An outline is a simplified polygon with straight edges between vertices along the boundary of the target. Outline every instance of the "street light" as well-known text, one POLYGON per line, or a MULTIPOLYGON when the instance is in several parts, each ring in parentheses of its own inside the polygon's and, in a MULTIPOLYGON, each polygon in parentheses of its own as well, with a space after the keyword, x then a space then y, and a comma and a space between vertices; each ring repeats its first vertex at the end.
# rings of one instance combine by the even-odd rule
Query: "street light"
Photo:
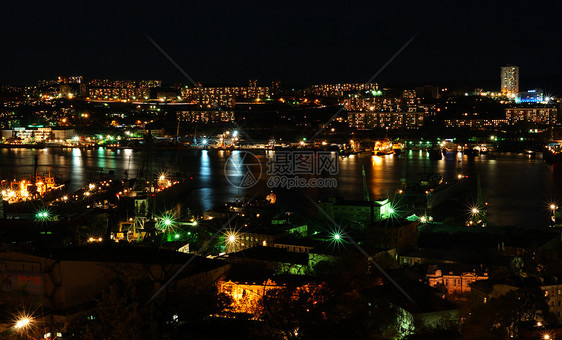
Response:
POLYGON ((555 227, 556 225, 556 212, 558 209, 559 208, 557 204, 555 203, 551 203, 549 206, 550 209, 552 213, 551 218, 552 225, 550 226, 555 227))
POLYGON ((239 242, 238 243, 239 235, 235 230, 229 230, 225 232, 225 247, 226 253, 236 252, 238 250, 239 246, 244 245, 239 242))
POLYGON ((21 319, 17 320, 17 321, 14 327, 17 329, 22 329, 26 328, 31 324, 32 320, 31 318, 27 317, 22 317, 21 319))

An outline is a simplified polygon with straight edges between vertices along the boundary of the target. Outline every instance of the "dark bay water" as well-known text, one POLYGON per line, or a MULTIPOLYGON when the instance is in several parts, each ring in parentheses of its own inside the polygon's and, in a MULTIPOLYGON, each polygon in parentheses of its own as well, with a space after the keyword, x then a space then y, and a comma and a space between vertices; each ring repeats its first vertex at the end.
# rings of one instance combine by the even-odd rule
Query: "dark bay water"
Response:
MULTIPOLYGON (((312 209, 306 195, 317 200, 333 194, 350 199, 362 199, 363 191, 361 171, 364 165, 371 198, 392 196, 399 187, 404 172, 409 181, 415 181, 422 172, 438 172, 447 179, 455 178, 459 165, 463 172, 471 175, 480 174, 483 197, 489 204, 489 222, 493 225, 516 225, 533 228, 545 226, 549 217, 548 204, 553 201, 562 202, 562 169, 544 163, 540 156, 529 158, 522 154, 499 154, 495 157, 484 155, 471 159, 464 156, 450 155, 439 161, 430 161, 424 151, 410 151, 398 156, 393 155, 378 157, 359 155, 339 159, 339 170, 336 188, 318 189, 274 189, 281 204, 295 210, 312 209)), ((70 181, 69 190, 74 191, 96 179, 99 171, 107 172, 113 170, 117 178, 121 178, 127 169, 130 177, 135 177, 142 153, 128 149, 114 150, 101 148, 92 150, 66 149, 0 149, 0 176, 4 179, 27 176, 33 173, 35 154, 38 158, 39 173, 46 172, 50 169, 51 173, 70 181)), ((244 194, 267 194, 271 190, 266 186, 267 178, 265 171, 265 151, 254 152, 263 164, 264 173, 257 185, 243 192, 231 184, 225 176, 225 164, 230 156, 239 151, 195 150, 158 150, 152 154, 153 170, 173 174, 180 171, 194 177, 196 189, 186 198, 185 205, 198 212, 211 208, 244 194)), ((458 198, 459 203, 468 205, 476 199, 469 195, 458 198)), ((451 210, 450 214, 462 213, 451 210)), ((446 211, 439 214, 446 215, 446 211)))

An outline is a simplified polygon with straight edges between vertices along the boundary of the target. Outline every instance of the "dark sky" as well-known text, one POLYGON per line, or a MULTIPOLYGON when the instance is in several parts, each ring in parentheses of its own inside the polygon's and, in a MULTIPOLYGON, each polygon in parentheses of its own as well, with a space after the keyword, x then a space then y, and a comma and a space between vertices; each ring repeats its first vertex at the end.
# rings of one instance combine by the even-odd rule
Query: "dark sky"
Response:
POLYGON ((303 84, 344 81, 367 81, 408 39, 417 34, 416 39, 377 77, 378 82, 492 81, 499 82, 499 67, 508 63, 521 66, 521 77, 538 79, 561 75, 562 36, 561 7, 555 1, 542 3, 528 1, 523 3, 491 1, 371 1, 367 2, 285 1, 166 2, 140 0, 133 2, 71 1, 11 2, 2 4, 0 25, 2 34, 0 61, 0 83, 25 84, 63 74, 122 79, 160 79, 171 81, 187 81, 144 35, 149 35, 193 78, 204 83, 246 83, 248 78, 259 78, 263 83, 279 78, 284 84, 303 84))

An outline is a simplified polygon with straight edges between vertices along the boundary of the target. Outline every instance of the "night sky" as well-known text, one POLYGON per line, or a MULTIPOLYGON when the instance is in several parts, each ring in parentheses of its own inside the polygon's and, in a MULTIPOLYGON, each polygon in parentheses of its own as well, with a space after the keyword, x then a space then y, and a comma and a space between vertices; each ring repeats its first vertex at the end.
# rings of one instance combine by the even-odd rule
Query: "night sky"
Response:
POLYGON ((120 79, 162 79, 169 82, 188 82, 145 36, 150 35, 192 78, 205 84, 245 84, 249 78, 256 78, 265 83, 278 78, 285 84, 303 85, 322 82, 366 81, 402 46, 415 34, 415 39, 374 81, 385 83, 425 83, 445 81, 489 83, 499 88, 499 67, 510 63, 521 66, 521 87, 543 85, 547 89, 562 78, 560 37, 562 32, 560 5, 556 2, 542 3, 439 1, 375 1, 365 2, 291 1, 229 2, 215 3, 186 1, 175 3, 140 0, 118 4, 98 1, 16 2, 3 3, 0 24, 2 35, 0 62, 0 82, 20 85, 31 84, 38 79, 49 79, 61 75, 79 75, 120 79))

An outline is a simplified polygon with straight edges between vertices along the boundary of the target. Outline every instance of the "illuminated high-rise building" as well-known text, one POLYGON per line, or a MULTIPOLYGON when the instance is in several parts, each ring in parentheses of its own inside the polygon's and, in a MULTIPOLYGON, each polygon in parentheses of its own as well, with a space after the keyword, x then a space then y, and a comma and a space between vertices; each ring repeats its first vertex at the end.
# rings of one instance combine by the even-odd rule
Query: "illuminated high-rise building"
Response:
POLYGON ((515 66, 506 66, 501 68, 501 92, 505 94, 514 94, 519 92, 519 67, 515 66))

